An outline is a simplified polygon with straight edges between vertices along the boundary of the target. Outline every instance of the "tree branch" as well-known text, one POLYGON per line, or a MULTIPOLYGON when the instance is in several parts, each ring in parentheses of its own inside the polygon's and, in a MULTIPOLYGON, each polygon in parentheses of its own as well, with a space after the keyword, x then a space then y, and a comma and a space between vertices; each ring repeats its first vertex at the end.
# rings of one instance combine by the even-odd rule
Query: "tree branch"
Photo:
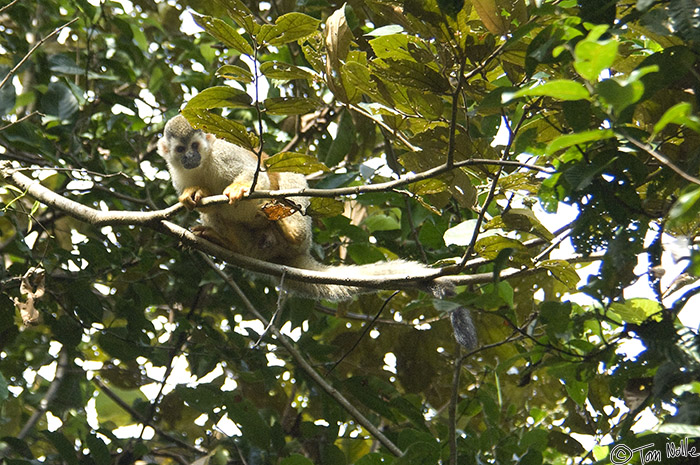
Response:
MULTIPOLYGON (((378 276, 350 277, 340 273, 300 269, 259 260, 235 253, 206 240, 186 229, 166 220, 184 207, 178 204, 160 211, 145 212, 100 210, 88 207, 60 195, 41 185, 39 181, 28 177, 12 167, 9 161, 0 161, 0 175, 8 182, 23 190, 28 194, 46 205, 56 208, 77 219, 98 227, 124 225, 140 225, 163 233, 179 240, 185 245, 222 259, 233 265, 255 272, 278 277, 284 275, 286 279, 311 283, 342 285, 375 289, 414 289, 418 286, 433 282, 443 285, 463 285, 487 283, 493 281, 493 273, 480 273, 469 275, 454 275, 453 267, 430 269, 423 273, 407 276, 403 274, 378 276)), ((501 272, 500 277, 505 279, 517 276, 523 276, 543 271, 539 269, 509 269, 501 272)))

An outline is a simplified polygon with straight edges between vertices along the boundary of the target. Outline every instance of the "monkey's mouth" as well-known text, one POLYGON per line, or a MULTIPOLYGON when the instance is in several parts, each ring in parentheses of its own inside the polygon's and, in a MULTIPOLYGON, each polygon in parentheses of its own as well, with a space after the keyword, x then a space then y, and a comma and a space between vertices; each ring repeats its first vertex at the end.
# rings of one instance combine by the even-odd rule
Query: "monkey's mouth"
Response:
POLYGON ((197 152, 189 152, 182 156, 181 161, 182 166, 186 169, 192 169, 198 167, 200 164, 201 159, 201 155, 197 152))

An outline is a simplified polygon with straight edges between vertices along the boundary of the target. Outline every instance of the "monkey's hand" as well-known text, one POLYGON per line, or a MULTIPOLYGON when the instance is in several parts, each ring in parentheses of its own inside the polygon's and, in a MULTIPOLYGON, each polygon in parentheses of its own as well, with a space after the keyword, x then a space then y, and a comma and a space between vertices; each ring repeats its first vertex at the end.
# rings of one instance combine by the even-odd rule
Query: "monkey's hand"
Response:
POLYGON ((224 189, 223 194, 229 199, 229 203, 232 204, 240 200, 247 195, 250 191, 250 185, 242 182, 237 181, 232 183, 224 189))
POLYGON ((192 210, 200 203, 202 198, 209 196, 210 194, 206 189, 196 186, 192 186, 184 189, 182 193, 178 198, 179 202, 183 204, 187 209, 192 210))

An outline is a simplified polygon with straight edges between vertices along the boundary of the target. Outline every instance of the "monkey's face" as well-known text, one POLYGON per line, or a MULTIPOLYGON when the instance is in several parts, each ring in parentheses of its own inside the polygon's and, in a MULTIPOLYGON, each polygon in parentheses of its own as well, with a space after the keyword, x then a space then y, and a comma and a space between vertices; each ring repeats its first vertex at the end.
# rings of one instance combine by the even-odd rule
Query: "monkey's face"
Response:
POLYGON ((165 127, 164 136, 159 142, 159 151, 161 155, 172 164, 181 166, 188 170, 199 167, 202 161, 202 157, 208 153, 209 149, 209 138, 202 130, 194 130, 189 124, 183 116, 179 115, 168 122, 165 127))
POLYGON ((202 150, 206 144, 206 140, 202 131, 195 131, 189 138, 181 139, 172 138, 171 148, 175 151, 172 156, 177 158, 182 166, 186 169, 192 169, 196 168, 200 165, 202 158, 202 150))

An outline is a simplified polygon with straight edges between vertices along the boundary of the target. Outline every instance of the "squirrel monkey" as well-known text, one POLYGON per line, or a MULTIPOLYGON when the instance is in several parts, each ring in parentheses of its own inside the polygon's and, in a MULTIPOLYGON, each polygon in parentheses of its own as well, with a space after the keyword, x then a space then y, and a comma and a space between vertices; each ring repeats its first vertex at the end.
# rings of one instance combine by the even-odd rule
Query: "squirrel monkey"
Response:
MULTIPOLYGON (((312 233, 311 218, 303 213, 309 205, 308 197, 293 197, 289 199, 303 210, 276 221, 270 220, 262 210, 264 200, 247 198, 257 166, 257 156, 248 150, 193 128, 181 114, 166 123, 163 137, 158 141, 158 152, 166 160, 173 184, 179 194, 179 201, 189 209, 197 207, 201 199, 207 196, 222 193, 229 198, 229 203, 198 208, 203 226, 196 229, 197 233, 233 251, 250 257, 303 269, 319 271, 339 270, 349 277, 393 275, 418 275, 430 273, 431 269, 417 262, 398 260, 362 265, 325 266, 311 257, 312 233)), ((362 290, 356 287, 327 284, 294 282, 289 282, 290 290, 315 298, 346 301, 362 290)), ((290 172, 272 173, 260 170, 255 187, 262 190, 289 189, 302 189, 308 187, 305 176, 290 172)), ((437 284, 429 289, 436 295, 443 295, 446 290, 437 284)))

